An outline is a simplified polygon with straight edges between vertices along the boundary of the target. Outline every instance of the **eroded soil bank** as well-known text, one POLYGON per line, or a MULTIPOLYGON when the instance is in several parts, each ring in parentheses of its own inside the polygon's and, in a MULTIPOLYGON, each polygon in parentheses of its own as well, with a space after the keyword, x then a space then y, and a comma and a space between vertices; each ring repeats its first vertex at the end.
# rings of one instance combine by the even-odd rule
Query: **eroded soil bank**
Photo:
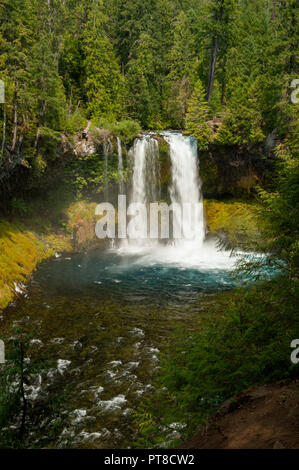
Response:
POLYGON ((194 436, 183 443, 180 448, 187 449, 299 449, 299 384, 296 380, 288 385, 275 384, 258 387, 247 390, 224 402, 217 412, 211 419, 208 427, 197 432, 194 436))

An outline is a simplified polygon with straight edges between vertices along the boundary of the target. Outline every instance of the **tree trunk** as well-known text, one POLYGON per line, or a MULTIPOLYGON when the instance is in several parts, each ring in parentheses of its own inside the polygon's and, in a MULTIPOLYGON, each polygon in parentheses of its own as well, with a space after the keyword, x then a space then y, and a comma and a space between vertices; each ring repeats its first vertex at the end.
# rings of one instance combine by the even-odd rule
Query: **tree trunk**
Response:
POLYGON ((225 105, 226 103, 226 56, 224 59, 223 72, 223 74, 221 94, 221 105, 225 105))
POLYGON ((6 103, 4 100, 3 117, 3 134, 2 138, 1 153, 1 159, 3 158, 5 145, 6 133, 6 103))
POLYGON ((24 138, 23 134, 21 134, 19 138, 18 143, 17 153, 20 154, 21 150, 22 143, 24 138))
POLYGON ((13 131, 13 137, 11 149, 11 151, 12 153, 15 149, 16 144, 17 140, 18 119, 18 113, 17 94, 17 83, 15 84, 14 101, 14 112, 13 131))
POLYGON ((37 148, 40 135, 40 127, 38 127, 37 130, 36 136, 34 144, 34 149, 36 150, 37 148))
MULTIPOLYGON (((218 34, 214 32, 212 39, 211 45, 210 60, 209 70, 208 87, 208 93, 207 98, 209 103, 212 95, 214 82, 217 59, 219 47, 219 38, 221 44, 221 39, 218 34)), ((214 20, 216 24, 220 24, 223 20, 224 8, 224 0, 217 0, 217 7, 214 13, 214 20), (219 4, 219 10, 217 9, 219 4)))
POLYGON ((207 98, 209 104, 212 95, 215 76, 216 64, 217 60, 218 46, 218 37, 216 36, 212 41, 211 49, 210 62, 209 70, 208 89, 208 93, 207 98))
POLYGON ((72 113, 72 103, 73 93, 73 89, 71 85, 70 96, 68 108, 68 115, 70 116, 72 113))

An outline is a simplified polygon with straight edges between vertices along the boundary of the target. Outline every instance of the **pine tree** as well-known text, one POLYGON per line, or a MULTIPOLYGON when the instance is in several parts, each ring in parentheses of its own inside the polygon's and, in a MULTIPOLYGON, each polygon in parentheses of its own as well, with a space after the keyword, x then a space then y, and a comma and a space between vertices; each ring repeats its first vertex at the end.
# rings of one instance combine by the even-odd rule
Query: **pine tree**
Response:
POLYGON ((234 17, 237 7, 238 0, 211 0, 208 5, 209 18, 207 22, 207 32, 210 38, 210 48, 209 67, 207 91, 207 99, 209 103, 212 97, 214 82, 215 80, 217 63, 222 62, 223 88, 223 92, 224 94, 225 83, 224 79, 225 75, 225 65, 226 61, 225 56, 229 44, 231 31, 231 26, 234 22, 234 17))
POLYGON ((121 115, 122 107, 122 101, 121 96, 123 89, 123 81, 119 65, 113 49, 113 45, 107 35, 105 30, 108 20, 103 11, 103 2, 96 1, 90 9, 87 23, 85 27, 84 38, 84 51, 85 59, 84 63, 85 71, 85 80, 84 87, 86 92, 87 102, 87 108, 89 116, 96 119, 100 118, 113 121, 121 115))
POLYGON ((146 129, 156 127, 159 120, 159 104, 160 104, 158 91, 155 87, 155 62, 153 52, 153 42, 151 37, 147 34, 143 32, 134 51, 134 55, 128 64, 127 81, 129 89, 129 100, 127 104, 128 111, 133 118, 140 121, 146 129))
POLYGON ((209 119, 209 107, 205 97, 205 91, 201 81, 198 81, 195 86, 194 90, 190 99, 188 102, 188 110, 186 116, 186 132, 190 135, 194 136, 198 141, 198 146, 200 150, 206 149, 210 141, 212 133, 206 121, 209 119))
POLYGON ((181 11, 173 23, 174 31, 173 43, 169 53, 168 58, 170 65, 170 72, 167 77, 166 87, 167 89, 167 117, 170 121, 173 127, 183 128, 186 114, 187 102, 190 97, 193 82, 196 75, 196 67, 197 63, 195 51, 194 37, 190 29, 190 26, 185 12, 181 11))

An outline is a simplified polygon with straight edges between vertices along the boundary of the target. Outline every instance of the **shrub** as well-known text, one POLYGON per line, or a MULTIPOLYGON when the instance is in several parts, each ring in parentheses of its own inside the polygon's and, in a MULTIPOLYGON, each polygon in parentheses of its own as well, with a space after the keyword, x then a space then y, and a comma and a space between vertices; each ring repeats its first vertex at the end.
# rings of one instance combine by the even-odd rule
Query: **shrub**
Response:
POLYGON ((123 120, 119 122, 114 124, 108 125, 109 129, 112 133, 114 135, 119 138, 126 143, 129 143, 142 132, 141 126, 140 126, 138 122, 131 120, 123 120))
POLYGON ((77 108, 66 120, 65 126, 65 130, 67 133, 74 134, 84 129, 86 126, 87 121, 84 112, 79 108, 77 108))
MULTIPOLYGON (((254 385, 270 383, 277 381, 284 382, 298 377, 298 365, 292 364, 290 357, 291 351, 290 344, 293 339, 298 337, 299 321, 297 312, 298 282, 288 282, 286 278, 280 278, 266 283, 258 284, 252 288, 240 288, 231 293, 221 294, 212 305, 210 298, 207 304, 207 312, 202 311, 196 330, 191 333, 181 330, 164 355, 157 383, 157 392, 144 400, 137 412, 135 418, 139 424, 139 433, 136 439, 136 446, 148 446, 159 445, 161 437, 167 438, 167 433, 170 423, 183 423, 187 425, 181 437, 186 438, 200 424, 204 424, 211 413, 215 411, 221 402, 254 385), (151 415, 144 426, 144 416, 151 415)), ((168 446, 176 444, 175 439, 169 440, 168 446)))

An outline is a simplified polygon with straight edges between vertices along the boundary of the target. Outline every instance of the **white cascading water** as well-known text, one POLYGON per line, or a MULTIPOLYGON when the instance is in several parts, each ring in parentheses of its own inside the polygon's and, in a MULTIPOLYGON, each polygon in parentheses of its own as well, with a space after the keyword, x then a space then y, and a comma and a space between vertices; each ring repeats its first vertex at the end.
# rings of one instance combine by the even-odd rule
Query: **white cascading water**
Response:
MULTIPOLYGON (((158 140, 146 136, 141 139, 136 139, 132 148, 129 153, 129 158, 131 159, 133 168, 132 187, 132 191, 130 199, 130 205, 141 203, 147 208, 150 203, 158 201, 160 190, 159 152, 158 140)), ((147 212, 144 216, 134 217, 128 226, 131 235, 130 240, 124 240, 121 244, 121 251, 126 252, 138 252, 151 249, 157 242, 148 238, 148 219, 147 212)))
POLYGON ((108 175, 108 167, 109 153, 111 152, 112 148, 112 144, 110 138, 108 138, 108 140, 104 142, 104 187, 105 201, 108 201, 109 194, 108 175))
POLYGON ((189 137, 185 137, 179 133, 164 133, 165 139, 168 143, 170 148, 172 183, 169 190, 171 202, 175 206, 179 207, 179 214, 177 218, 174 209, 174 216, 178 219, 177 223, 181 224, 182 239, 175 240, 175 245, 178 247, 191 243, 195 243, 198 249, 203 244, 205 236, 205 230, 203 204, 201 189, 201 182, 199 178, 199 171, 197 159, 197 144, 196 139, 189 137))
MULTIPOLYGON (((184 136, 177 132, 162 132, 161 134, 169 144, 172 180, 169 190, 171 203, 180 207, 179 213, 184 214, 185 206, 189 206, 194 209, 190 217, 182 218, 182 237, 177 239, 170 239, 166 244, 161 240, 152 240, 143 236, 148 233, 147 218, 137 218, 132 220, 134 232, 137 236, 132 239, 123 241, 118 251, 122 254, 130 254, 134 253, 142 255, 134 262, 147 265, 160 264, 167 264, 179 266, 183 269, 187 267, 203 270, 220 269, 231 269, 235 261, 228 252, 220 252, 217 248, 215 242, 206 242, 203 204, 197 154, 197 146, 196 139, 184 136)), ((136 139, 132 148, 129 153, 133 167, 132 190, 130 203, 142 203, 147 205, 152 202, 158 202, 160 195, 159 148, 158 141, 150 136, 146 136, 141 139, 136 139)))
POLYGON ((131 202, 136 204, 140 202, 146 204, 157 201, 159 190, 159 148, 157 140, 149 137, 145 137, 135 141, 131 154, 134 160, 133 177, 131 202))
POLYGON ((119 194, 124 194, 124 181, 123 177, 124 172, 123 159, 122 149, 121 140, 118 136, 117 138, 118 154, 118 166, 119 186, 119 194))

